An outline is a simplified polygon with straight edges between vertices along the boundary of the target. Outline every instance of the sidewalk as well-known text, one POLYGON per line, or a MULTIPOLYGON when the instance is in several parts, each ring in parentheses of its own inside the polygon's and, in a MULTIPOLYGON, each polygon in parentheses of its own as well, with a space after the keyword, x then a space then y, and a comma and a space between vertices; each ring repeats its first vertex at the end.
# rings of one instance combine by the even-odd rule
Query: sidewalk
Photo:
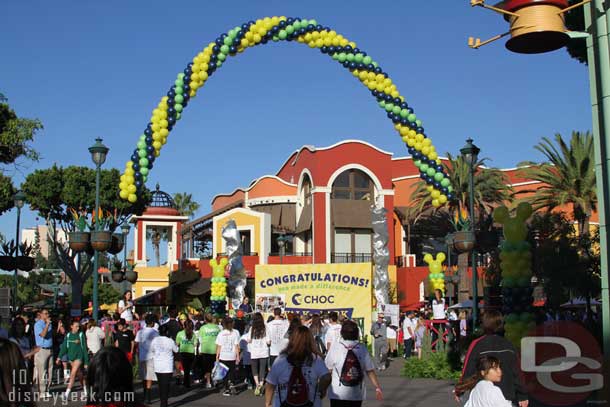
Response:
MULTIPOLYGON (((450 382, 427 379, 407 379, 399 375, 403 365, 403 358, 396 358, 391 363, 390 367, 385 371, 378 373, 384 396, 384 400, 380 402, 374 399, 375 392, 367 378, 367 399, 363 405, 374 407, 393 407, 397 406, 406 407, 443 407, 456 405, 451 396, 452 386, 450 382)), ((216 391, 207 390, 199 385, 194 385, 188 392, 181 386, 172 385, 169 403, 170 407, 191 406, 210 406, 227 407, 264 406, 264 397, 255 397, 252 390, 246 390, 233 397, 225 397, 216 391)), ((62 403, 59 397, 54 404, 53 401, 37 403, 40 407, 54 406, 81 406, 85 403, 79 402, 62 403)), ((156 386, 153 386, 153 402, 150 406, 158 406, 159 402, 156 396, 156 386)), ((141 384, 136 385, 136 401, 141 397, 141 384)), ((329 402, 325 399, 321 406, 328 406, 329 402)), ((58 387, 53 391, 59 393, 62 389, 58 387)))

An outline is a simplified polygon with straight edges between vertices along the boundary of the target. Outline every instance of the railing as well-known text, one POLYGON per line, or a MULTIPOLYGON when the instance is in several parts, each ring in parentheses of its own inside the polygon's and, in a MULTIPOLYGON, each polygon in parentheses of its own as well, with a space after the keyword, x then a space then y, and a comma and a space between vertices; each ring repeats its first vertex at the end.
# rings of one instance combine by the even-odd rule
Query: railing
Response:
MULTIPOLYGON (((258 256, 258 253, 256 252, 244 252, 243 251, 242 256, 258 256)), ((216 256, 219 257, 227 257, 227 253, 225 252, 221 252, 223 253, 217 253, 216 256)))
MULTIPOLYGON (((296 256, 301 257, 308 256, 312 256, 312 253, 310 252, 294 252, 292 253, 284 253, 282 256, 286 257, 289 256, 296 256)), ((269 253, 269 256, 273 256, 278 257, 280 256, 280 253, 278 252, 273 252, 269 253)))
POLYGON ((331 263, 361 263, 372 262, 372 253, 331 253, 331 263))

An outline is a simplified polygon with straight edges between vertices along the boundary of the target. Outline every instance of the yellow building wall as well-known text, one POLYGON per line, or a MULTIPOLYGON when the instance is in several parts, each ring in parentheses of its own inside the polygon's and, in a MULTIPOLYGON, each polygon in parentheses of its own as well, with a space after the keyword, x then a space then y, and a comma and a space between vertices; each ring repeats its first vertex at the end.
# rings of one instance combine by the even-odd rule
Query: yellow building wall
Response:
POLYGON ((261 242, 260 240, 262 224, 262 217, 241 212, 236 212, 230 211, 233 212, 226 215, 227 216, 220 215, 214 218, 214 238, 218 245, 217 251, 221 252, 224 251, 222 244, 223 244, 222 233, 222 227, 230 220, 234 220, 239 230, 240 228, 247 227, 252 227, 251 232, 251 251, 261 254, 261 242))
POLYGON ((138 279, 136 283, 132 285, 133 297, 136 298, 145 295, 147 290, 156 290, 167 287, 169 283, 169 277, 170 269, 167 267, 138 267, 134 270, 138 273, 138 279))

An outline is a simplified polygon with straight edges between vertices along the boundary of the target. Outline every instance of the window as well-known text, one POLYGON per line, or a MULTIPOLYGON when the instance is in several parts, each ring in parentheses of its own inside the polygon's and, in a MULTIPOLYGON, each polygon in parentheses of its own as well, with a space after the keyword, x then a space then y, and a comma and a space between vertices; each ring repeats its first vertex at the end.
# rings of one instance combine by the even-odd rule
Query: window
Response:
POLYGON ((371 262, 372 246, 371 231, 364 229, 342 229, 336 228, 334 238, 334 251, 331 260, 332 263, 352 263, 371 262))
POLYGON ((332 192, 332 199, 355 200, 364 200, 371 201, 373 198, 373 183, 367 174, 359 170, 351 169, 340 174, 333 183, 332 192))
POLYGON ((302 188, 303 194, 303 198, 304 206, 312 205, 311 204, 312 185, 309 176, 305 175, 303 182, 302 188))

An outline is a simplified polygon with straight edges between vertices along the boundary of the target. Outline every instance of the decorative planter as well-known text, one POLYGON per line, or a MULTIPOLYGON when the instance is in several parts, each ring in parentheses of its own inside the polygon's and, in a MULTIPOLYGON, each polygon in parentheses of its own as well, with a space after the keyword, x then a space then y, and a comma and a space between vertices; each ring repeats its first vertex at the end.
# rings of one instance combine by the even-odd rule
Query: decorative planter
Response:
POLYGON ((111 254, 116 254, 120 253, 123 249, 124 245, 124 235, 120 233, 116 233, 112 234, 112 240, 110 248, 106 251, 111 254))
POLYGON ((125 272, 125 279, 129 282, 133 284, 137 282, 138 277, 138 273, 134 271, 129 270, 125 272))
POLYGON ((75 231, 69 233, 69 245, 72 250, 76 252, 81 252, 87 249, 90 239, 90 233, 88 232, 75 231))
POLYGON ((470 231, 459 231, 454 233, 453 242, 454 247, 459 253, 469 252, 473 250, 475 243, 475 237, 474 232, 470 231))
POLYGON ((118 270, 113 270, 111 273, 112 280, 119 283, 123 281, 124 279, 124 274, 122 271, 118 270))
POLYGON ((20 270, 29 272, 30 271, 34 268, 35 264, 35 259, 31 257, 27 256, 18 256, 17 259, 17 268, 20 270))
POLYGON ((93 249, 99 251, 103 252, 108 250, 111 246, 112 242, 112 233, 109 231, 91 231, 91 245, 93 249))
POLYGON ((15 259, 13 256, 9 256, 3 255, 5 256, 0 256, 0 269, 2 269, 8 271, 13 271, 15 268, 15 259))

